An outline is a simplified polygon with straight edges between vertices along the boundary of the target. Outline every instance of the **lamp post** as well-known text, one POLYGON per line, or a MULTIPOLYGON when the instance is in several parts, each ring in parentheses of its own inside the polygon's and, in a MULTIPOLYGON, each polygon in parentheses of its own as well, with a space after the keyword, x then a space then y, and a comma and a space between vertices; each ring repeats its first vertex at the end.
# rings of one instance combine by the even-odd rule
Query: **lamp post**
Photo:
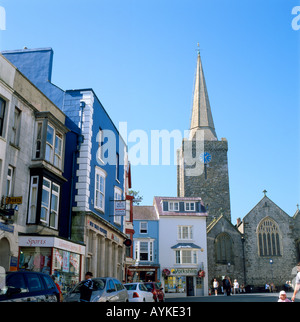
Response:
POLYGON ((272 267, 273 261, 271 258, 269 262, 270 262, 271 269, 272 279, 272 284, 274 282, 273 279, 273 271, 272 267))

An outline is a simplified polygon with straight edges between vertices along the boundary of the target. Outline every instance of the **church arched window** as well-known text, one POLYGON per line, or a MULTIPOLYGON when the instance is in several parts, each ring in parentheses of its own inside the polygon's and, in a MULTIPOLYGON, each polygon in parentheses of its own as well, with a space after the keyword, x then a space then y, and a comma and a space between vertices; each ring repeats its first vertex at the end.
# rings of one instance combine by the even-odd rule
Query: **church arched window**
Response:
POLYGON ((215 244, 216 262, 220 264, 226 264, 230 263, 233 264, 234 257, 233 254, 233 249, 232 245, 233 243, 231 237, 226 233, 221 233, 216 237, 215 244))
POLYGON ((282 255, 281 246, 281 236, 279 228, 277 224, 274 220, 269 217, 268 217, 264 219, 263 219, 258 226, 257 230, 258 248, 258 252, 260 256, 280 256, 282 255))

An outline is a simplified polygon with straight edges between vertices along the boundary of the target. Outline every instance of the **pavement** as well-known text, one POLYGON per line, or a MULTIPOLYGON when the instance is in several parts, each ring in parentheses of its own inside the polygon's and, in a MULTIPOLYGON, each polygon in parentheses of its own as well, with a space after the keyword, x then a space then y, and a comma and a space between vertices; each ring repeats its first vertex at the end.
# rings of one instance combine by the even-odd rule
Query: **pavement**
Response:
MULTIPOLYGON (((195 297, 182 297, 170 298, 166 298, 165 302, 180 302, 184 303, 195 302, 278 302, 279 297, 279 293, 243 293, 245 294, 240 294, 225 296, 223 294, 207 296, 195 297)), ((287 299, 291 299, 293 292, 287 292, 287 299)), ((300 302, 300 297, 297 293, 297 297, 294 302, 300 302)))

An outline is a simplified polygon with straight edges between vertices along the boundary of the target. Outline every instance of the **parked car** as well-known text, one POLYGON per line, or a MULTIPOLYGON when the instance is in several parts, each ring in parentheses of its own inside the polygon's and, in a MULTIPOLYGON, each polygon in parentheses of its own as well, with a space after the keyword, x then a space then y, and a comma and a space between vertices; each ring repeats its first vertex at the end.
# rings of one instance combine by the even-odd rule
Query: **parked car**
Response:
POLYGON ((137 282, 135 283, 130 283, 124 284, 125 288, 127 289, 129 298, 129 302, 154 302, 154 298, 152 292, 148 291, 147 287, 142 283, 137 282))
POLYGON ((146 282, 143 284, 147 287, 148 291, 151 291, 153 295, 154 301, 157 302, 159 301, 162 302, 164 301, 164 295, 163 288, 160 287, 158 283, 152 282, 146 282))
POLYGON ((37 272, 25 271, 19 271, 15 272, 7 272, 5 278, 5 283, 2 282, 0 286, 0 301, 17 302, 59 302, 60 296, 59 292, 54 282, 51 277, 47 274, 37 272))
MULTIPOLYGON (((128 294, 126 289, 120 281, 114 278, 110 277, 100 277, 98 278, 93 278, 94 286, 90 301, 93 302, 128 302, 128 294)), ((81 281, 70 290, 64 297, 64 302, 80 302, 80 288, 85 281, 81 281)))

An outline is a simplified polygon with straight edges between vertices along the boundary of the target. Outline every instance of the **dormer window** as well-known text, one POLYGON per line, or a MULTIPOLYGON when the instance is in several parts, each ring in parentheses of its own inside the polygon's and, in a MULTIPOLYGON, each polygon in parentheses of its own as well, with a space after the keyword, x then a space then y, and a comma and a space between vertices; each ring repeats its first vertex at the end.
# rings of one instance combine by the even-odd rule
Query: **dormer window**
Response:
POLYGON ((169 202, 168 205, 168 210, 171 211, 179 211, 179 202, 169 202))

